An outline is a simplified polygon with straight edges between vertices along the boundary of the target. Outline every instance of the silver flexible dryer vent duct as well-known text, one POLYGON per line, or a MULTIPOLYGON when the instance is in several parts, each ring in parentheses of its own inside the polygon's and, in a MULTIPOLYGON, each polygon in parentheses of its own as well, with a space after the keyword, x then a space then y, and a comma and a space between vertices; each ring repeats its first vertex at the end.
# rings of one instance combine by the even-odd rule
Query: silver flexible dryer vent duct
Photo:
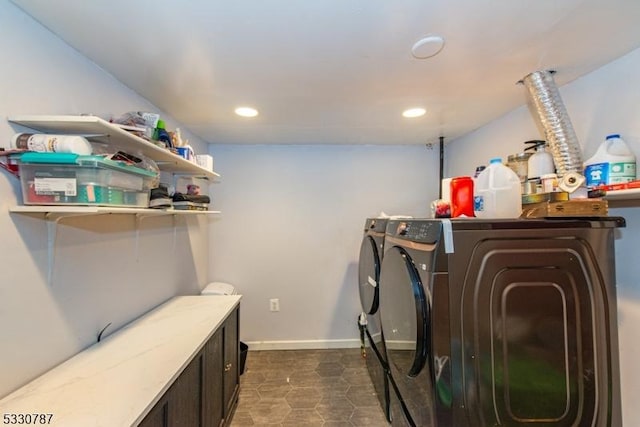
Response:
POLYGON ((583 167, 581 156, 581 149, 565 107, 553 78, 552 71, 545 71, 534 72, 524 77, 522 81, 526 88, 534 111, 532 111, 538 124, 544 131, 545 137, 550 147, 558 175, 562 177, 567 174, 577 174, 582 175, 583 167))

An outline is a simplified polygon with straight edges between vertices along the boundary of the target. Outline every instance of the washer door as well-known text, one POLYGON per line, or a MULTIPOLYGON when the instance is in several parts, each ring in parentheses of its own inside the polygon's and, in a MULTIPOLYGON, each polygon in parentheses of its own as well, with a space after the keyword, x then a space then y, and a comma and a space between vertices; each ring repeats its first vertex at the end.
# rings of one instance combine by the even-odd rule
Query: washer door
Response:
POLYGON ((359 289, 361 305, 364 312, 368 314, 373 314, 378 311, 379 301, 379 286, 381 265, 378 247, 375 240, 370 236, 366 235, 362 241, 359 258, 359 289))
POLYGON ((424 286, 410 256, 404 248, 396 246, 386 251, 380 284, 381 316, 382 330, 386 348, 389 367, 393 379, 415 425, 424 426, 433 426, 433 388, 431 354, 431 299, 428 288, 424 286))

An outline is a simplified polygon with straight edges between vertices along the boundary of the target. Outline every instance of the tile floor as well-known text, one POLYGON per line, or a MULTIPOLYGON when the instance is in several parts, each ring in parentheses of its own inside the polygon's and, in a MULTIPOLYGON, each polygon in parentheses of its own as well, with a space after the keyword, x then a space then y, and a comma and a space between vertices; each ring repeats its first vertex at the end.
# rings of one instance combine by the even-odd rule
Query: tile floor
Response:
POLYGON ((241 377, 241 386, 238 405, 230 427, 259 426, 317 426, 328 427, 349 426, 388 427, 367 370, 365 360, 361 357, 359 348, 349 349, 267 351, 255 351, 249 350, 244 373, 241 377))

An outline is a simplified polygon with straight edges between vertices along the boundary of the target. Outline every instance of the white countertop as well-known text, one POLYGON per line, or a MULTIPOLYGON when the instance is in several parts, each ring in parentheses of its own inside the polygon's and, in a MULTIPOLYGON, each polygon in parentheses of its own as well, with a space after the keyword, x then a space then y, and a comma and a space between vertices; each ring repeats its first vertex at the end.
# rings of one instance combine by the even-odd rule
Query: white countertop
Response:
POLYGON ((78 354, 7 396, 0 401, 0 417, 7 413, 24 414, 44 413, 53 414, 50 425, 69 427, 103 426, 108 427, 137 425, 152 408, 181 372, 218 328, 227 315, 239 304, 241 296, 186 296, 173 298, 135 321, 78 354))

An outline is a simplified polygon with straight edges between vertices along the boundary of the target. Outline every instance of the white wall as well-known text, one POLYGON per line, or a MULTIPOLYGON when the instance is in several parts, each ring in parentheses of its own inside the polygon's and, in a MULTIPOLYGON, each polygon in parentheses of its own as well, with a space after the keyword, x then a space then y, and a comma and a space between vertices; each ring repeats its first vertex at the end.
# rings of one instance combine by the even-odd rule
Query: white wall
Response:
MULTIPOLYGON (((135 240, 136 224, 134 216, 91 217, 66 219, 58 226, 52 284, 47 283, 48 264, 47 225, 43 219, 8 213, 9 207, 21 203, 19 183, 15 177, 0 168, 0 253, 2 257, 0 286, 0 397, 95 342, 97 334, 110 321, 109 333, 174 295, 197 293, 206 282, 208 249, 207 220, 189 219, 190 228, 183 218, 175 220, 175 234, 171 218, 148 218, 140 221, 139 240, 135 240)), ((4 63, 0 70, 0 113, 2 117, 21 114, 78 114, 88 112, 96 114, 121 113, 138 110, 157 111, 154 107, 66 45, 7 1, 0 1, 0 48, 4 63)), ((0 123, 0 146, 6 146, 14 133, 22 130, 3 119, 0 123)), ((206 145, 192 135, 186 135, 201 153, 206 145)), ((165 116, 170 128, 176 125, 173 119, 165 116)))
MULTIPOLYGON (((587 159, 595 153, 597 147, 608 133, 620 133, 636 154, 640 156, 640 50, 636 50, 588 75, 560 88, 561 95, 583 149, 583 158, 587 159)), ((640 203, 633 207, 610 209, 610 214, 626 217, 628 227, 619 231, 616 241, 616 262, 619 320, 619 332, 624 426, 640 426, 640 411, 635 402, 635 397, 640 388, 640 369, 637 365, 638 339, 637 329, 640 324, 640 267, 637 260, 638 246, 640 239, 640 203)), ((478 164, 487 163, 489 158, 498 155, 506 159, 507 155, 521 151, 523 141, 540 137, 528 108, 522 107, 468 135, 446 146, 446 171, 449 176, 472 174, 478 164)), ((523 87, 523 103, 525 98, 523 87)))
POLYGON ((424 146, 254 146, 212 145, 211 152, 223 179, 213 187, 214 201, 223 211, 222 217, 211 224, 211 252, 210 275, 213 280, 233 283, 244 296, 241 311, 241 339, 249 342, 252 348, 315 348, 358 345, 357 315, 361 311, 357 286, 357 264, 365 219, 380 213, 427 216, 430 201, 438 197, 438 148, 429 149, 424 146), (281 311, 275 314, 269 311, 269 298, 279 298, 281 311))

